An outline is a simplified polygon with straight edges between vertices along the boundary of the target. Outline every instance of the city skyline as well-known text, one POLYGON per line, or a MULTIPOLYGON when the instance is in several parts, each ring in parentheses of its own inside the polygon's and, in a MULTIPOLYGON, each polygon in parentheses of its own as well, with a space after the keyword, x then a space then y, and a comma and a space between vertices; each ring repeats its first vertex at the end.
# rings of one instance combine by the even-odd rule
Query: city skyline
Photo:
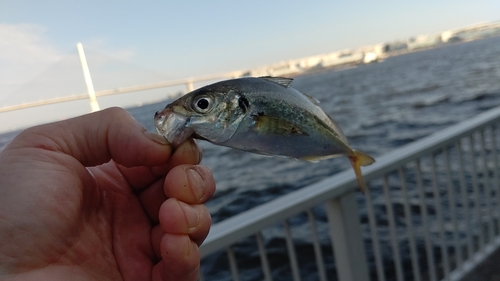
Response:
MULTIPOLYGON (((0 38, 4 39, 0 48, 0 108, 6 100, 9 104, 15 103, 18 95, 22 98, 45 99, 60 95, 59 93, 79 94, 85 92, 81 70, 77 63, 68 70, 54 72, 54 68, 66 63, 76 55, 76 43, 81 41, 88 51, 95 50, 121 61, 120 67, 115 66, 112 75, 95 77, 97 90, 220 73, 260 67, 277 62, 345 49, 355 49, 363 46, 405 39, 422 34, 432 34, 481 22, 500 21, 496 11, 500 10, 500 2, 491 0, 478 3, 474 1, 444 1, 437 3, 402 3, 396 2, 374 3, 367 1, 360 3, 333 3, 327 0, 308 3, 284 1, 243 3, 222 1, 213 3, 192 1, 185 1, 177 3, 109 2, 103 3, 95 1, 79 2, 38 1, 27 0, 0 3, 0 38), (40 80, 51 80, 53 87, 38 86, 40 80), (135 66, 135 72, 126 73, 128 65, 135 66), (75 93, 64 89, 78 88, 75 93)), ((82 113, 64 109, 60 110, 68 116, 82 113)), ((95 63, 90 62, 91 73, 95 73, 95 63)))
MULTIPOLYGON (((235 70, 224 73, 211 74, 195 77, 186 77, 170 81, 160 81, 143 85, 134 85, 130 87, 124 87, 112 88, 99 91, 98 95, 104 96, 150 89, 161 88, 168 88, 177 85, 187 85, 185 92, 193 91, 194 83, 199 83, 204 81, 208 81, 246 76, 279 76, 296 75, 307 71, 313 68, 328 68, 351 64, 355 65, 363 63, 369 63, 382 60, 390 56, 435 47, 447 42, 467 41, 481 39, 490 36, 498 36, 500 33, 500 21, 476 24, 447 30, 434 34, 420 34, 406 39, 388 42, 381 42, 377 44, 359 47, 354 49, 331 50, 327 53, 310 55, 305 57, 289 59, 277 62, 272 62, 266 65, 250 68, 235 70)), ((66 97, 53 99, 53 103, 50 98, 47 104, 71 101, 66 97)), ((0 112, 9 111, 17 106, 9 105, 5 107, 0 106, 0 112)), ((44 102, 28 102, 28 107, 44 105, 44 102)), ((82 99, 85 93, 79 95, 75 95, 75 100, 82 99)), ((79 42, 77 45, 82 46, 79 42)))

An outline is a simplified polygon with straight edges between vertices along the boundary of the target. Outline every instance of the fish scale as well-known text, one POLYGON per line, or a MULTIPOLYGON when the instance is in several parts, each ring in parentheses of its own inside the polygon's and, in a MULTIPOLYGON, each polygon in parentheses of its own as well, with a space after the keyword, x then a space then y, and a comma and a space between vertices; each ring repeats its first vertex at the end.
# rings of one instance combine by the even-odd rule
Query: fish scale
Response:
POLYGON ((214 144, 265 155, 281 156, 315 162, 325 159, 346 155, 350 160, 362 192, 366 187, 359 167, 369 165, 374 162, 373 158, 350 147, 346 138, 339 126, 319 106, 317 100, 289 86, 293 79, 277 77, 247 77, 218 82, 195 90, 169 104, 161 111, 156 113, 154 119, 157 132, 166 138, 173 146, 177 146, 190 137, 206 140, 214 144))

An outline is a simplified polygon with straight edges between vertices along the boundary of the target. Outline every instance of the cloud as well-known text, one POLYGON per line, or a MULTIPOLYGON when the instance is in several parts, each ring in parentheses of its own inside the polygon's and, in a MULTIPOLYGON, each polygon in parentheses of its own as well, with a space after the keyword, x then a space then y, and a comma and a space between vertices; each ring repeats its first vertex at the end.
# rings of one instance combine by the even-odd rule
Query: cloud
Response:
POLYGON ((10 93, 25 82, 33 78, 49 66, 60 60, 63 56, 47 38, 46 34, 46 29, 38 25, 26 24, 0 24, 0 52, 0 93, 3 95, 10 93))
MULTIPOLYGON (((30 101, 80 93, 85 92, 82 73, 75 42, 73 51, 69 53, 63 52, 50 40, 45 27, 32 24, 0 24, 0 73, 0 107, 30 101)), ((115 60, 126 62, 131 60, 135 53, 133 49, 129 48, 118 49, 111 47, 108 40, 97 38, 83 42, 87 58, 92 60, 93 66, 103 64, 111 58, 115 60)))
POLYGON ((35 60, 41 62, 52 62, 56 60, 60 57, 59 53, 45 37, 46 29, 40 26, 28 24, 0 24, 0 37, 4 38, 0 44, 1 56, 9 58, 17 63, 31 63, 35 60))
POLYGON ((95 51, 99 53, 114 58, 112 59, 128 62, 133 58, 135 54, 135 49, 131 48, 114 49, 109 47, 109 40, 102 38, 93 38, 93 39, 83 42, 82 43, 84 47, 86 53, 90 51, 90 52, 95 51))

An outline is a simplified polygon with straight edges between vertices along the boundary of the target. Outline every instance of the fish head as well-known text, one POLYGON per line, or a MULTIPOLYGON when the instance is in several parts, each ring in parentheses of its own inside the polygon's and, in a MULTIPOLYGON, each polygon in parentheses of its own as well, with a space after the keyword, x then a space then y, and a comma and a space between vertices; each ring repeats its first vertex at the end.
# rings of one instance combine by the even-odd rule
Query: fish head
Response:
POLYGON ((231 89, 227 90, 221 89, 218 90, 202 88, 189 93, 168 105, 161 111, 156 113, 154 117, 155 126, 158 133, 166 138, 165 139, 175 147, 179 145, 189 137, 193 137, 207 140, 214 143, 220 143, 230 138, 236 130, 242 118, 242 113, 238 102, 240 98, 236 91, 231 89))
POLYGON ((171 107, 167 105, 162 111, 155 113, 154 119, 155 125, 157 132, 161 135, 171 144, 175 147, 177 147, 184 141, 192 135, 193 130, 186 127, 188 119, 187 115, 180 114, 175 111, 180 111, 178 107, 174 106, 171 107))

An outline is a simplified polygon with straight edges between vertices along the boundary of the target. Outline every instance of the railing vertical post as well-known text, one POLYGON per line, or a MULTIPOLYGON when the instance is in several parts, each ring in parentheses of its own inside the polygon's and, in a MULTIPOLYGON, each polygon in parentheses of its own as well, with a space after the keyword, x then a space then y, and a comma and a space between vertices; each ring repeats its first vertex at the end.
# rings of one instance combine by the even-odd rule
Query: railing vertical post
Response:
POLYGON ((186 85, 187 91, 188 93, 194 90, 193 82, 194 81, 191 80, 187 81, 186 85))
POLYGON ((357 215, 359 213, 356 198, 355 192, 351 192, 341 197, 333 199, 327 202, 326 208, 328 217, 330 234, 332 239, 338 277, 340 281, 369 281, 368 267, 365 257, 365 253, 360 224, 357 215))

